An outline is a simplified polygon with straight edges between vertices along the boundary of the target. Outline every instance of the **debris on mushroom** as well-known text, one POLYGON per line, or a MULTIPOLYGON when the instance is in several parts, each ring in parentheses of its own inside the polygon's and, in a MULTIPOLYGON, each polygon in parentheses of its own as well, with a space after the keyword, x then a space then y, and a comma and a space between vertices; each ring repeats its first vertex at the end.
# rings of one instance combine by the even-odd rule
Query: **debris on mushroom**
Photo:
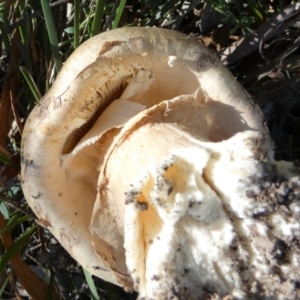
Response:
POLYGON ((274 162, 272 143, 260 110, 219 60, 201 43, 178 32, 154 28, 124 28, 103 33, 87 41, 74 52, 65 64, 54 84, 28 118, 23 134, 22 151, 22 185, 26 199, 39 219, 54 235, 77 261, 93 274, 123 287, 129 291, 138 290, 140 299, 214 299, 229 297, 233 299, 296 299, 300 297, 299 206, 300 191, 299 168, 288 162, 274 162))

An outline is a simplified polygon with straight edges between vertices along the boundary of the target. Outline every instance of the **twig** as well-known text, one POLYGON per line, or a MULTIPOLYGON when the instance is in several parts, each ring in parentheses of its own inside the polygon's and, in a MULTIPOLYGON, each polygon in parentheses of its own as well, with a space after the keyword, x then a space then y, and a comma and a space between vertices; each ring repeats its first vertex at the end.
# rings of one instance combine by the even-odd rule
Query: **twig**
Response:
POLYGON ((272 69, 276 67, 276 65, 280 65, 284 59, 285 59, 298 49, 300 46, 300 41, 298 41, 289 48, 283 53, 277 57, 267 65, 266 65, 256 72, 248 76, 243 80, 241 81, 242 85, 246 85, 247 84, 258 77, 260 74, 264 74, 266 75, 260 76, 260 79, 266 76, 272 69))
POLYGON ((248 35, 236 43, 231 46, 227 47, 221 54, 221 59, 225 65, 231 64, 235 62, 245 56, 256 50, 259 46, 260 41, 265 37, 266 40, 271 38, 279 34, 294 24, 298 20, 300 19, 300 4, 291 4, 286 7, 282 12, 276 14, 256 30, 256 32, 248 35))
POLYGON ((14 208, 19 211, 27 215, 28 215, 34 219, 36 219, 36 217, 33 212, 25 208, 24 208, 17 203, 12 199, 4 196, 1 200, 7 203, 14 208))

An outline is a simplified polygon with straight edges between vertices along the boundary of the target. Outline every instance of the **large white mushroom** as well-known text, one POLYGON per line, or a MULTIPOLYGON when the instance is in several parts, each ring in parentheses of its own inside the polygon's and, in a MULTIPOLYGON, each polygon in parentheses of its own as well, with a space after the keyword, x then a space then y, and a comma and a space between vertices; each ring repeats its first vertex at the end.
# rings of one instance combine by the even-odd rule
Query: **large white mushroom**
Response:
POLYGON ((42 224, 49 229, 75 259, 93 274, 130 290, 138 290, 140 299, 206 299, 230 296, 234 299, 295 299, 300 297, 299 206, 299 171, 292 163, 274 162, 271 142, 260 111, 230 73, 206 47, 196 40, 174 31, 152 28, 124 28, 100 34, 84 43, 71 55, 49 91, 31 113, 25 126, 22 145, 22 185, 26 199, 42 224))

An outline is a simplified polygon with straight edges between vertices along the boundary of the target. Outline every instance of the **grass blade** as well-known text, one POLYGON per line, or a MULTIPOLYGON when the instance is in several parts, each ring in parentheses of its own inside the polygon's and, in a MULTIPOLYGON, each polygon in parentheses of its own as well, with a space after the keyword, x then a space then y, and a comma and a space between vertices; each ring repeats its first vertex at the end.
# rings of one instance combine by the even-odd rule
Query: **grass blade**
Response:
POLYGON ((101 26, 104 10, 105 4, 105 0, 97 0, 95 11, 94 19, 93 22, 92 27, 91 36, 94 36, 100 33, 101 26))
POLYGON ((1 153, 0 154, 0 162, 2 162, 8 164, 12 166, 12 161, 11 160, 1 153))
POLYGON ((4 254, 1 258, 0 263, 0 274, 4 271, 6 266, 15 253, 23 246, 30 236, 34 233, 37 228, 37 225, 35 225, 30 228, 16 241, 14 243, 4 254))
POLYGON ((2 296, 9 281, 10 277, 12 273, 12 270, 10 270, 9 273, 8 273, 4 283, 3 284, 3 285, 0 290, 0 299, 3 299, 2 296))
POLYGON ((19 31, 22 45, 22 49, 24 57, 26 67, 29 68, 30 68, 30 58, 28 46, 29 44, 28 22, 28 15, 26 11, 26 7, 24 5, 20 4, 19 9, 20 17, 24 19, 24 23, 20 26, 19 27, 19 31))
POLYGON ((54 274, 51 270, 51 275, 50 279, 49 286, 47 293, 47 300, 52 300, 53 298, 53 291, 55 287, 54 286, 54 274))
MULTIPOLYGON (((1 231, 6 229, 6 227, 10 227, 10 225, 14 223, 14 221, 15 223, 17 219, 20 218, 20 212, 18 211, 16 211, 12 213, 9 220, 7 222, 7 226, 6 224, 5 228, 0 231, 0 235, 4 234, 3 233, 3 231, 1 231)), ((1 201, 3 201, 2 198, 1 201)))
POLYGON ((24 216, 19 218, 11 224, 10 221, 7 227, 2 230, 0 230, 0 235, 1 235, 6 232, 11 230, 16 226, 22 223, 31 219, 31 217, 27 215, 24 216))
POLYGON ((100 300, 99 296, 97 291, 93 280, 91 275, 87 270, 83 268, 83 270, 86 280, 87 283, 90 291, 91 297, 92 300, 100 300))
POLYGON ((39 101, 42 97, 42 96, 30 73, 25 67, 20 66, 19 68, 29 87, 36 101, 39 102, 39 101))
POLYGON ((59 51, 58 42, 56 31, 50 5, 48 0, 41 0, 41 3, 44 16, 46 24, 48 34, 53 54, 53 56, 57 73, 58 73, 62 66, 62 59, 61 55, 59 51))
MULTIPOLYGON (((0 197, 0 213, 5 217, 3 218, 8 219, 9 217, 9 212, 5 204, 1 199, 0 197)), ((1 300, 1 295, 0 298, 1 300)), ((1 232, 0 234, 1 236, 1 232)))
POLYGON ((7 10, 5 7, 5 3, 0 3, 0 30, 2 37, 2 43, 4 44, 4 48, 9 54, 10 46, 10 39, 11 39, 9 35, 6 31, 5 28, 7 28, 9 23, 8 19, 7 21, 7 16, 9 12, 7 10))
POLYGON ((126 3, 126 0, 121 0, 119 5, 117 9, 115 18, 112 24, 112 29, 116 29, 117 28, 121 17, 126 3))
POLYGON ((9 165, 17 170, 18 170, 21 168, 6 156, 4 154, 0 153, 0 162, 2 162, 9 165))
POLYGON ((80 35, 79 31, 80 27, 79 20, 79 11, 80 1, 78 0, 74 0, 74 49, 76 49, 79 45, 79 35, 80 35))

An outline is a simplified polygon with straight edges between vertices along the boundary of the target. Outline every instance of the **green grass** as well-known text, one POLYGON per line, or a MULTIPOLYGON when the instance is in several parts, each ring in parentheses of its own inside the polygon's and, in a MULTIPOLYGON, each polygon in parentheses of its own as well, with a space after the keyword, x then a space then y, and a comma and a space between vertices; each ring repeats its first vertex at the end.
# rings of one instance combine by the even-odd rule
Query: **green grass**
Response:
MULTIPOLYGON (((19 174, 20 168, 20 148, 22 128, 31 110, 52 85, 63 64, 74 50, 87 39, 107 30, 125 26, 154 26, 175 29, 188 34, 200 35, 201 14, 204 8, 204 1, 153 0, 113 1, 109 0, 85 1, 74 0, 69 6, 64 2, 41 0, 27 0, 23 1, 0 1, 0 30, 1 34, 0 73, 2 94, 0 112, 0 212, 7 221, 7 226, 0 229, 0 235, 10 232, 15 243, 5 252, 3 243, 0 243, 0 299, 7 299, 15 293, 12 278, 13 273, 9 261, 16 252, 21 252, 24 260, 29 265, 37 265, 42 269, 51 271, 50 285, 54 283, 55 276, 62 275, 59 281, 62 297, 67 299, 65 295, 79 296, 83 299, 135 299, 135 295, 127 294, 118 287, 91 276, 88 272, 83 270, 65 253, 66 262, 62 271, 56 259, 50 256, 53 247, 64 253, 62 248, 53 241, 53 237, 36 224, 21 191, 19 174), (78 286, 78 277, 85 282, 78 286), (1 108, 6 107, 6 111, 1 116, 1 108), (16 120, 19 126, 12 125, 12 120, 16 120)), ((277 6, 269 1, 246 1, 247 6, 237 7, 234 1, 217 0, 211 2, 213 11, 217 12, 219 20, 229 26, 229 33, 240 38, 253 32, 282 7, 288 3, 279 0, 277 6)), ((271 115, 269 123, 271 132, 279 147, 278 156, 285 159, 300 159, 300 140, 298 115, 291 117, 291 110, 300 111, 299 94, 295 87, 288 84, 288 88, 293 88, 295 102, 281 103, 275 112, 277 116, 271 115)), ((251 81, 245 86, 256 98, 277 88, 279 83, 265 77, 263 80, 251 81)), ((289 37, 277 42, 276 47, 271 46, 266 51, 270 58, 275 60, 276 53, 282 53, 295 41, 299 33, 295 28, 289 31, 289 37)), ((238 78, 245 80, 237 64, 232 69, 238 78)), ((232 38, 229 34, 223 47, 229 46, 232 38)), ((214 33, 208 31, 207 35, 211 37, 214 33)), ((256 55, 261 58, 257 50, 256 55)))
POLYGON ((43 13, 44 18, 50 43, 54 61, 55 63, 56 72, 58 73, 62 66, 62 56, 59 50, 58 39, 53 16, 49 2, 49 1, 45 0, 41 0, 41 2, 43 13))

